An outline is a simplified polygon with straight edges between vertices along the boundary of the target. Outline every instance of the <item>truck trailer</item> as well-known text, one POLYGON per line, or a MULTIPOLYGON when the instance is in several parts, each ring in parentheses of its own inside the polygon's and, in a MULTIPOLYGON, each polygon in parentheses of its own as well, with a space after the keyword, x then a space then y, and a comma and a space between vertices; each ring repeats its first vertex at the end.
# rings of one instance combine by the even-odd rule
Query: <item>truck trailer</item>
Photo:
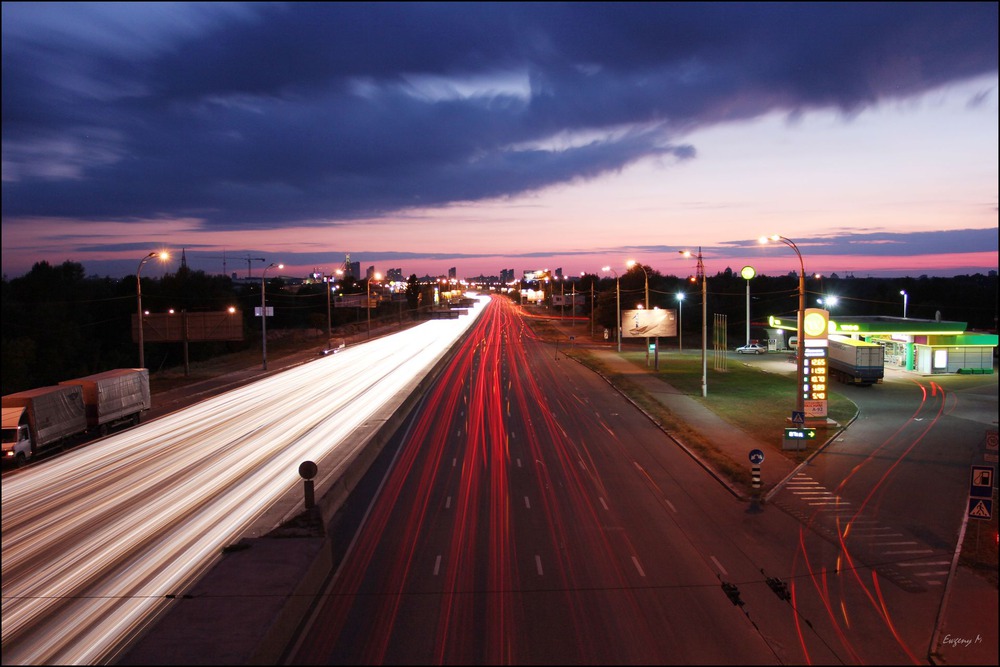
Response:
POLYGON ((842 382, 865 386, 884 382, 884 349, 882 345, 840 336, 829 336, 828 367, 832 376, 842 382))
POLYGON ((41 451, 61 444, 72 437, 84 435, 88 428, 82 388, 76 385, 57 385, 24 391, 2 397, 2 445, 3 459, 21 467, 41 451))
POLYGON ((60 385, 75 385, 81 388, 85 407, 88 429, 97 434, 106 435, 110 428, 124 424, 135 426, 140 422, 143 413, 151 407, 151 401, 148 370, 144 368, 127 368, 112 370, 61 382, 60 385))

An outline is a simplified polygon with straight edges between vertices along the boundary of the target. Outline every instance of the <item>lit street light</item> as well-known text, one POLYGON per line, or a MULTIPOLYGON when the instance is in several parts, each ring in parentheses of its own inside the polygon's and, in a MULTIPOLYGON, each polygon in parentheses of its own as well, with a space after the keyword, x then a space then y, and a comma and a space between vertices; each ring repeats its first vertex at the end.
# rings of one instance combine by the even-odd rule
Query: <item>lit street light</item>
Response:
POLYGON ((685 293, 681 292, 676 295, 679 307, 678 324, 679 353, 683 353, 682 340, 682 324, 683 302, 685 298, 685 293))
POLYGON ((166 260, 169 256, 166 252, 151 252, 141 260, 137 268, 136 278, 137 282, 137 300, 138 332, 139 362, 139 368, 145 368, 144 357, 144 340, 143 313, 141 301, 141 285, 140 274, 142 266, 148 261, 154 257, 158 257, 162 260, 166 260))
MULTIPOLYGON (((627 260, 627 267, 630 269, 637 265, 642 269, 645 279, 645 309, 649 310, 649 289, 648 274, 643 265, 633 260, 627 260)), ((646 360, 646 365, 649 366, 649 352, 648 337, 645 338, 646 360)))
POLYGON ((370 301, 371 295, 370 288, 372 280, 381 280, 381 276, 379 273, 375 273, 366 280, 367 297, 366 300, 367 320, 368 338, 371 338, 371 305, 370 301))
POLYGON ((805 298, 805 288, 804 263, 800 252, 795 243, 785 237, 776 234, 769 237, 761 237, 759 240, 761 244, 765 244, 769 241, 780 241, 794 250, 800 262, 799 285, 799 297, 797 331, 797 376, 798 384, 796 392, 796 409, 800 414, 804 414, 804 351, 805 347, 804 332, 805 298))
MULTIPOLYGON (((702 287, 702 396, 707 398, 707 287, 706 278, 701 248, 699 247, 697 258, 697 279, 700 279, 702 287)), ((686 257, 692 257, 692 252, 685 250, 678 252, 686 257)))
POLYGON ((828 311, 832 313, 833 308, 839 301, 838 297, 834 296, 825 296, 817 299, 817 303, 822 306, 828 311))
POLYGON ((616 325, 617 351, 621 352, 621 321, 620 302, 620 281, 617 272, 609 266, 604 266, 601 271, 610 271, 615 274, 616 284, 616 325))
POLYGON ((746 345, 750 346, 750 324, 751 320, 750 299, 750 280, 755 277, 756 273, 754 268, 750 266, 744 266, 741 271, 741 275, 746 281, 746 309, 747 313, 746 322, 746 345))
POLYGON ((908 295, 905 290, 901 290, 900 293, 903 297, 903 319, 907 319, 907 307, 908 295))
POLYGON ((284 264, 271 263, 263 270, 261 280, 261 309, 262 331, 262 370, 267 370, 266 337, 266 319, 267 315, 265 297, 265 284, 266 272, 271 268, 278 268, 279 270, 284 268, 284 264))

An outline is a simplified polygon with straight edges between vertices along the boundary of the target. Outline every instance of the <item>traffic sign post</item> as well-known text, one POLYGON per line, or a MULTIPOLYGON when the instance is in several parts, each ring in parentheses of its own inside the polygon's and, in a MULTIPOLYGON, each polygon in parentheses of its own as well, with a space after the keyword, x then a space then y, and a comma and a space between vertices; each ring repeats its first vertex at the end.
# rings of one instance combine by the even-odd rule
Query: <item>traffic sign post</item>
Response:
POLYGON ((992 498, 994 482, 994 470, 992 466, 984 466, 972 465, 971 470, 969 496, 975 498, 992 498))
POLYGON ((993 507, 993 489, 995 481, 995 471, 993 466, 985 466, 971 465, 968 511, 968 517, 983 520, 991 520, 993 507))
POLYGON ((758 491, 761 487, 761 480, 760 465, 764 459, 764 451, 755 448, 749 452, 748 458, 752 464, 751 476, 752 480, 752 488, 758 491))

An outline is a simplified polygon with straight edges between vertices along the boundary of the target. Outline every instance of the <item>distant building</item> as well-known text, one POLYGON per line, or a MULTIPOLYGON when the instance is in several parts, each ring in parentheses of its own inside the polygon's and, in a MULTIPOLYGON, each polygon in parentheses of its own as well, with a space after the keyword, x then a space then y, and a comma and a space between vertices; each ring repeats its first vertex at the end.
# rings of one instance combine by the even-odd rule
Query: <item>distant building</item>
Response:
POLYGON ((457 278, 457 271, 456 267, 451 267, 448 271, 448 280, 457 278))
POLYGON ((402 268, 391 268, 386 270, 386 279, 389 281, 404 281, 402 268))

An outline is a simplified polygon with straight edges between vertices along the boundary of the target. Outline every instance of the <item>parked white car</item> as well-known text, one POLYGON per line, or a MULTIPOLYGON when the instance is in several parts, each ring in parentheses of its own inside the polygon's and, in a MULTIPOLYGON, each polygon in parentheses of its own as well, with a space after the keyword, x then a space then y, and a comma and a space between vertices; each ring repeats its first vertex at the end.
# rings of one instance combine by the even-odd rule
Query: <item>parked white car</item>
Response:
POLYGON ((736 352, 740 354, 764 354, 768 351, 763 345, 756 343, 746 345, 736 348, 736 352))

